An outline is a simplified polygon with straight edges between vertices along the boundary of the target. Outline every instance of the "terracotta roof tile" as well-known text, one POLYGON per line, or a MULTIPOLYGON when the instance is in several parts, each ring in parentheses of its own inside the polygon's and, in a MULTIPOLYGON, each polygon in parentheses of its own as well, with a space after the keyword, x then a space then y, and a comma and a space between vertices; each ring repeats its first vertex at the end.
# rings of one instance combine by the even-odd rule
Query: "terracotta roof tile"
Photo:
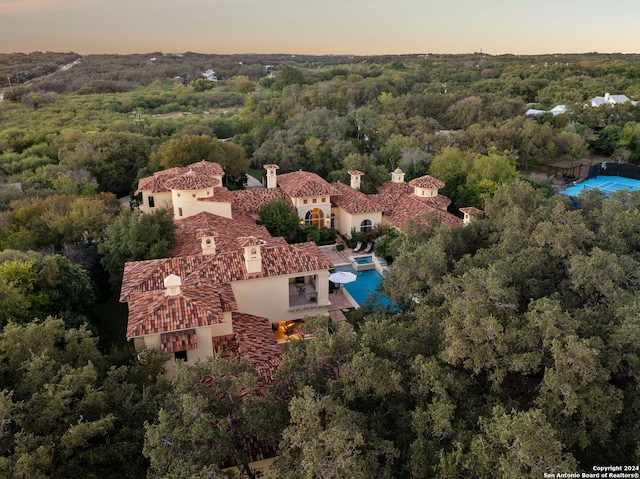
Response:
MULTIPOLYGON (((186 167, 176 167, 154 173, 153 176, 140 179, 136 193, 143 191, 150 191, 154 193, 161 192, 166 192, 170 191, 165 184, 167 181, 191 171, 195 172, 196 174, 211 177, 224 175, 224 171, 218 163, 203 161, 191 164, 186 167)), ((214 186, 219 185, 219 179, 216 184, 209 185, 214 186)))
MULTIPOLYGON (((125 303, 135 292, 156 291, 162 289, 164 278, 171 274, 176 274, 183 279, 183 284, 197 284, 198 280, 205 284, 220 284, 249 279, 254 276, 247 274, 243 253, 239 251, 229 251, 218 254, 206 255, 195 255, 183 257, 131 262, 125 264, 120 300, 125 303)), ((261 248, 262 270, 259 277, 269 277, 331 269, 333 265, 313 242, 292 244, 276 244, 266 245, 261 248)))
POLYGON ((232 209, 234 214, 255 215, 259 214, 262 208, 269 203, 281 199, 286 201, 287 203, 292 204, 290 198, 284 190, 280 188, 257 188, 248 190, 239 190, 230 192, 230 200, 232 204, 232 209))
POLYGON ((410 180, 408 183, 410 186, 427 189, 440 189, 445 187, 445 183, 443 181, 427 175, 410 180))
POLYGON ((238 240, 239 245, 243 248, 253 246, 264 246, 266 243, 266 241, 258 238, 254 236, 246 236, 244 237, 239 237, 238 240))
POLYGON ((221 165, 217 163, 204 160, 189 165, 185 168, 191 169, 196 172, 210 176, 224 176, 225 172, 221 165))
POLYGON ((201 190, 221 185, 220 181, 216 178, 199 173, 193 170, 190 170, 185 173, 168 179, 164 182, 164 186, 168 189, 175 190, 201 190))
POLYGON ((331 200, 332 204, 343 209, 348 213, 352 214, 359 213, 364 213, 380 211, 379 205, 375 198, 365 194, 360 191, 354 189, 343 183, 337 182, 332 184, 332 185, 335 190, 335 194, 331 196, 331 200))
POLYGON ((197 342, 195 329, 185 331, 166 333, 161 334, 161 350, 164 352, 173 352, 193 350, 197 348, 197 342))
POLYGON ((163 288, 156 287, 150 290, 143 290, 134 292, 128 297, 129 307, 129 317, 127 327, 127 339, 150 334, 173 332, 225 322, 220 297, 213 285, 205 284, 190 286, 183 284, 180 294, 168 296, 163 288))
POLYGON ((335 194, 332 185, 318 175, 317 174, 303 171, 300 171, 279 175, 277 180, 280 187, 292 198, 297 198, 311 196, 318 196, 335 194))
POLYGON ((458 209, 463 213, 472 214, 483 214, 483 210, 481 210, 475 207, 463 207, 458 209))
POLYGON ((262 391, 269 387, 273 380, 273 376, 282 362, 282 354, 278 346, 269 321, 265 318, 252 315, 235 312, 232 314, 233 334, 212 338, 213 351, 226 359, 245 359, 256 368, 258 379, 258 389, 262 391))
POLYGON ((265 227, 257 224, 252 218, 242 215, 234 215, 233 220, 210 213, 204 212, 196 215, 175 221, 177 228, 176 235, 177 241, 172 247, 170 253, 171 257, 177 257, 202 254, 201 238, 208 236, 214 236, 216 253, 226 252, 240 249, 237 238, 245 236, 253 236, 273 244, 286 244, 285 240, 279 237, 273 238, 265 227))

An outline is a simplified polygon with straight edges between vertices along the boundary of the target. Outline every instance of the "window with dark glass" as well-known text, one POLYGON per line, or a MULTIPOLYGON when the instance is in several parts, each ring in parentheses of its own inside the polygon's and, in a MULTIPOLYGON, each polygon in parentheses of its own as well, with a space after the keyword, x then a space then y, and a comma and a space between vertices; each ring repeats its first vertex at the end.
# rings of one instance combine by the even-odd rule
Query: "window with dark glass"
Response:
POLYGON ((367 232, 371 230, 372 226, 372 224, 371 220, 365 219, 367 220, 362 221, 360 227, 360 231, 363 232, 367 232))

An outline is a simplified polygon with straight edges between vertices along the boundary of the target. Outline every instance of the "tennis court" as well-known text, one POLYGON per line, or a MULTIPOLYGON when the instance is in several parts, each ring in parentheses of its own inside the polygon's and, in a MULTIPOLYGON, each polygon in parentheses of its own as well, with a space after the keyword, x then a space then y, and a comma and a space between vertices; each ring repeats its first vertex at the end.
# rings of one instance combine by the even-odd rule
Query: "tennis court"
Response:
POLYGON ((605 194, 609 194, 619 190, 625 189, 631 191, 636 191, 640 190, 640 180, 616 176, 599 176, 594 178, 591 178, 560 191, 560 193, 573 197, 577 196, 583 191, 596 188, 605 194))

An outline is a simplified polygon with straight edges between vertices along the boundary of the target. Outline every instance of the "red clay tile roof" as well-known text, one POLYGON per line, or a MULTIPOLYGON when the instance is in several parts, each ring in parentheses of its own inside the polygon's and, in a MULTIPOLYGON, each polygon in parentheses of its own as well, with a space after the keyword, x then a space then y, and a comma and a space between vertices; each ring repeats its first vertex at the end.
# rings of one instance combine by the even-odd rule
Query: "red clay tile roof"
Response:
POLYGON ((197 348, 197 342, 195 329, 185 331, 166 333, 161 334, 161 350, 164 352, 173 352, 193 350, 197 348))
POLYGON ((265 318, 242 313, 232 312, 233 334, 212 338, 213 351, 226 359, 245 359, 256 368, 258 379, 258 389, 262 391, 269 387, 273 380, 273 376, 282 362, 282 354, 278 346, 269 321, 265 318))
POLYGON ((303 171, 298 171, 277 176, 277 180, 278 184, 290 197, 295 198, 328 195, 334 194, 334 189, 329 183, 317 174, 303 171))
POLYGON ((447 212, 446 209, 451 202, 450 198, 440 195, 432 197, 419 197, 414 194, 414 187, 405 182, 397 183, 387 181, 378 187, 379 194, 370 196, 375 197, 384 215, 384 218, 390 223, 400 229, 405 229, 410 222, 422 223, 425 213, 431 213, 437 220, 450 225, 455 225, 463 223, 461 219, 447 212))
POLYGON ((184 172, 184 168, 173 168, 154 173, 152 177, 146 177, 139 180, 138 189, 136 190, 136 194, 142 191, 150 191, 154 193, 161 192, 168 192, 169 190, 164 186, 164 182, 168 179, 178 175, 184 172))
POLYGON ((423 223, 425 214, 429 214, 435 217, 439 221, 446 224, 453 225, 462 224, 462 219, 455 216, 442 209, 431 206, 420 198, 412 195, 398 197, 391 210, 385 213, 385 218, 387 221, 401 230, 406 228, 410 222, 423 223))
POLYGON ((410 186, 427 189, 439 189, 444 188, 445 184, 444 182, 428 175, 426 175, 410 180, 408 183, 410 186))
MULTIPOLYGON (((161 192, 168 192, 169 190, 165 184, 167 181, 184 174, 191 170, 198 174, 210 177, 224 175, 224 171, 218 163, 203 161, 191 164, 186 167, 176 167, 154 173, 153 176, 140 179, 136 193, 143 191, 150 191, 154 193, 161 192)), ((210 186, 217 186, 216 184, 210 186)), ((217 183, 219 185, 219 180, 217 183)))
POLYGON ((185 173, 168 179, 164 183, 165 187, 172 190, 201 190, 218 186, 221 184, 219 179, 199 173, 193 170, 190 170, 185 173))
POLYGON ((472 214, 483 214, 483 210, 481 210, 475 207, 463 207, 458 209, 463 213, 472 214))
POLYGON ((279 169, 279 166, 276 164, 266 164, 262 166, 264 167, 262 168, 267 169, 279 169))
POLYGON ((214 236, 216 253, 240 249, 238 242, 238 237, 251 236, 276 244, 287 244, 283 238, 272 237, 264 226, 257 225, 252 218, 242 215, 234 215, 233 220, 210 213, 204 212, 187 218, 175 220, 177 227, 176 235, 177 241, 172 247, 170 253, 171 257, 177 257, 202 254, 201 238, 208 236, 214 236))
POLYGON ((337 182, 332 184, 332 185, 335 190, 335 194, 331 196, 331 201, 333 205, 340 207, 350 214, 361 213, 376 212, 381 210, 377 201, 369 196, 359 191, 352 188, 344 183, 337 182))
POLYGON ((350 170, 349 169, 348 174, 354 176, 361 175, 359 176, 364 175, 364 173, 358 170, 350 170))
POLYGON ((185 168, 191 169, 196 172, 210 176, 224 176, 225 172, 221 165, 217 163, 201 160, 201 161, 189 165, 185 168))
MULTIPOLYGON (((256 188, 248 190, 239 190, 230 192, 230 196, 232 204, 232 210, 235 218, 235 214, 255 215, 259 214, 262 208, 269 203, 281 199, 285 200, 288 204, 292 204, 290 197, 282 188, 256 188)), ((218 190, 216 190, 216 195, 218 194, 218 190)))
POLYGON ((247 236, 243 237, 239 237, 238 240, 239 245, 243 248, 251 246, 264 246, 266 243, 266 241, 260 239, 255 237, 256 236, 247 236))
MULTIPOLYGON (((171 274, 176 274, 183 279, 183 284, 195 284, 199 281, 204 284, 220 284, 249 279, 257 275, 247 273, 244 257, 241 251, 230 251, 209 255, 195 255, 183 257, 131 262, 125 264, 120 301, 125 302, 137 292, 162 290, 164 278, 171 274)), ((274 244, 266 245, 261 248, 262 270, 257 277, 270 277, 331 269, 333 265, 313 242, 292 244, 274 244)), ((134 309, 130 304, 130 312, 134 309)))
POLYGON ((163 287, 136 291, 131 293, 128 298, 129 306, 129 317, 127 327, 127 339, 144 335, 179 331, 224 322, 223 310, 220 298, 214 285, 202 283, 198 285, 182 285, 180 294, 167 296, 163 287))

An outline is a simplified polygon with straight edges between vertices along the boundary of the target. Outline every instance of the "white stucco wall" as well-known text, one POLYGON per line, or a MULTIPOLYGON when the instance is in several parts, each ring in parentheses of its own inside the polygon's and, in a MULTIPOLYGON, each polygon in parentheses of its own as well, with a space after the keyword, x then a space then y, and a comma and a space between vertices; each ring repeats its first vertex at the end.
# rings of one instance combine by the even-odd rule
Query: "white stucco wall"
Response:
POLYGON ((369 219, 372 223, 372 227, 382 222, 382 212, 374 212, 350 214, 340 208, 334 208, 333 211, 336 216, 336 224, 338 232, 343 235, 350 236, 352 228, 359 232, 362 221, 369 219))
POLYGON ((171 201, 173 208, 174 218, 179 219, 197 215, 202 212, 206 212, 229 218, 231 218, 231 204, 227 202, 205 201, 201 201, 202 198, 208 198, 215 194, 213 188, 199 190, 172 190, 171 195, 171 201))
POLYGON ((327 270, 318 272, 266 278, 262 278, 233 282, 232 287, 240 312, 265 317, 272 323, 287 320, 301 319, 307 316, 323 315, 328 314, 328 307, 330 303, 328 294, 328 278, 329 274, 327 270), (292 281, 299 276, 309 276, 313 274, 317 274, 316 286, 318 307, 306 308, 299 308, 290 310, 289 301, 290 280, 292 281))
POLYGON ((169 192, 152 193, 151 191, 141 191, 142 201, 139 208, 141 212, 146 213, 155 211, 159 208, 163 208, 172 207, 171 193, 169 192), (154 200, 154 208, 149 207, 149 199, 150 195, 154 200))

